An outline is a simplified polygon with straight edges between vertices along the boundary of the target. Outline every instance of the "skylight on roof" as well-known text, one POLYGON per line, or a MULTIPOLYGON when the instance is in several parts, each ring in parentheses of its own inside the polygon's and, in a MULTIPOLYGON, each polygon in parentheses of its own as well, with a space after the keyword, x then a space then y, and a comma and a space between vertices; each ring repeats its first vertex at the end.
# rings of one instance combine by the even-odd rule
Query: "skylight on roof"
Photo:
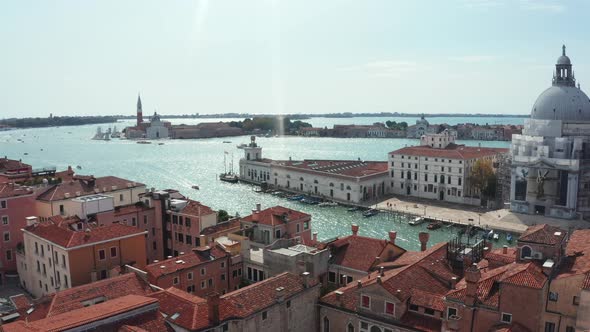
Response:
POLYGON ((180 315, 180 313, 175 313, 169 318, 173 320, 174 320, 178 318, 180 315))

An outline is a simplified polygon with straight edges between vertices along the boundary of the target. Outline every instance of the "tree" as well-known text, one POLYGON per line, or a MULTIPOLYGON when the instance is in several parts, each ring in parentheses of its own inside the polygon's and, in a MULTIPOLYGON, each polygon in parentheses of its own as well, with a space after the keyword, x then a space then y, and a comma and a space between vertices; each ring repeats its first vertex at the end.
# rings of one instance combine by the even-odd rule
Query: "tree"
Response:
POLYGON ((227 221, 230 217, 227 211, 223 210, 219 210, 218 213, 218 221, 221 222, 227 221))
POLYGON ((471 170, 469 177, 470 183, 472 187, 476 189, 481 193, 490 197, 495 193, 495 176, 491 161, 487 160, 479 159, 475 163, 471 170))

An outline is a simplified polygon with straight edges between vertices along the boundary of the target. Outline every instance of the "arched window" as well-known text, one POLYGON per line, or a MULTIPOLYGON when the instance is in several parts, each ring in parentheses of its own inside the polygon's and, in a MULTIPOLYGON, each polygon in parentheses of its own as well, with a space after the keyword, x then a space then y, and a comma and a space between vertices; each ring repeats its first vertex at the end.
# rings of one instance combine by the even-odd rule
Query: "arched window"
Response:
POLYGON ((327 316, 326 315, 323 319, 323 332, 330 332, 330 322, 327 316))
POLYGON ((353 332, 355 331, 354 327, 352 323, 349 323, 347 326, 347 332, 353 332))
POLYGON ((346 187, 347 190, 351 190, 351 187, 349 186, 346 187))
POLYGON ((304 178, 302 177, 301 176, 299 180, 301 181, 304 181, 304 178))
POLYGON ((530 247, 528 246, 523 246, 521 249, 521 258, 528 258, 532 257, 532 251, 530 247))
POLYGON ((334 184, 332 183, 329 184, 330 187, 334 187, 334 184))
POLYGON ((314 184, 318 184, 319 183, 318 180, 314 180, 314 184))
POLYGON ((370 330, 370 332, 382 332, 381 328, 377 326, 372 326, 370 330))

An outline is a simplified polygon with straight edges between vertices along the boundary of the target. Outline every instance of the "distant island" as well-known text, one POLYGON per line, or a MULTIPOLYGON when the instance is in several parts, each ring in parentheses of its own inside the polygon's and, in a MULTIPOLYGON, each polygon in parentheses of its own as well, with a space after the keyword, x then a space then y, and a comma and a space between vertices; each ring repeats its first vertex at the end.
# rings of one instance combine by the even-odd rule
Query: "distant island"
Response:
MULTIPOLYGON (((212 118, 247 118, 270 117, 287 117, 291 119, 297 119, 302 120, 315 117, 336 118, 372 117, 407 117, 414 118, 422 116, 424 114, 410 113, 387 112, 371 113, 358 113, 344 112, 342 113, 322 113, 314 114, 310 113, 288 114, 263 114, 241 113, 202 114, 197 113, 193 114, 173 115, 160 115, 164 118, 171 119, 175 119, 179 118, 183 119, 212 118)), ((487 117, 510 118, 524 118, 530 116, 530 114, 484 114, 478 113, 468 114, 446 113, 438 113, 434 114, 427 114, 427 116, 431 118, 436 117, 487 117)), ((135 119, 135 116, 127 115, 115 115, 119 119, 135 119)))
POLYGON ((44 118, 37 117, 33 118, 13 118, 0 120, 0 128, 37 128, 44 127, 67 126, 71 126, 91 124, 113 123, 118 121, 116 116, 51 116, 44 118))

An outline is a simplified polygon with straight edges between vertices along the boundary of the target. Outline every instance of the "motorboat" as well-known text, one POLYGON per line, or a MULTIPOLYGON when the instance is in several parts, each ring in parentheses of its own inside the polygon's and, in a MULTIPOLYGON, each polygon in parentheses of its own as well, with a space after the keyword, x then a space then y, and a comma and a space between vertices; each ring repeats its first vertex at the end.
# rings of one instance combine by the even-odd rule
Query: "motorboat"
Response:
POLYGON ((511 233, 507 233, 506 236, 506 240, 508 243, 512 243, 513 239, 513 235, 511 233))
POLYGON ((350 212, 355 212, 360 210, 360 208, 358 207, 350 207, 352 208, 348 208, 347 211, 350 212))
POLYGON ((369 210, 368 210, 364 212, 363 211, 363 216, 366 217, 371 217, 377 215, 379 212, 379 210, 375 209, 371 209, 369 210))
POLYGON ((425 220, 424 217, 416 217, 408 223, 409 225, 414 226, 422 224, 425 220))
POLYGON ((428 223, 427 229, 430 230, 434 230, 438 229, 442 227, 442 222, 436 221, 429 224, 428 223))
POLYGON ((200 189, 198 185, 194 185, 192 186, 191 187, 191 188, 196 190, 200 190, 200 189))
POLYGON ((318 206, 323 207, 333 207, 338 206, 338 203, 334 202, 321 202, 323 203, 319 203, 318 206))
POLYGON ((299 201, 301 200, 306 196, 302 195, 295 195, 287 197, 288 200, 295 201, 299 201))

